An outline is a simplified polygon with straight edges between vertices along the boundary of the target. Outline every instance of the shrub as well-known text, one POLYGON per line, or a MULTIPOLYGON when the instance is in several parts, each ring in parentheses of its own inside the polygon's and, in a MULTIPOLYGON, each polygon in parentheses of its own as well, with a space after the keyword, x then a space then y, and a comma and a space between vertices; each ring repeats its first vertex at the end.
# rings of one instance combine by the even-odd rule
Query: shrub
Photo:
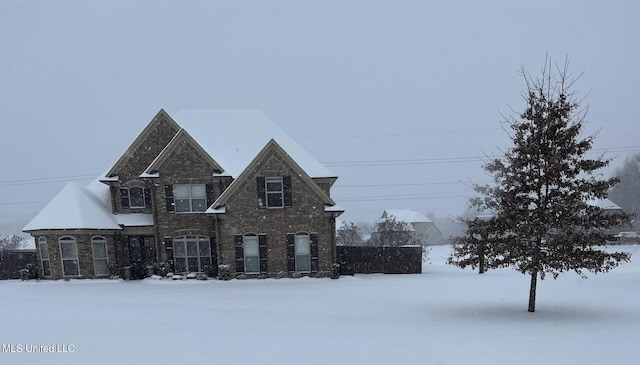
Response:
POLYGON ((231 270, 230 265, 226 264, 222 264, 218 266, 218 279, 220 280, 224 280, 226 281, 231 279, 231 270))
POLYGON ((22 281, 27 280, 35 279, 39 279, 40 277, 39 271, 39 267, 31 263, 29 263, 24 267, 26 268, 21 268, 19 271, 20 277, 22 281))
POLYGON ((278 279, 282 279, 287 277, 287 275, 284 271, 280 271, 276 274, 275 278, 278 279))
POLYGON ((333 263, 331 267, 331 276, 330 274, 331 279, 338 279, 340 276, 340 269, 341 265, 338 263, 333 263))
POLYGON ((153 270, 155 275, 158 275, 165 278, 170 271, 170 265, 166 262, 159 262, 153 264, 153 270))
POLYGON ((211 265, 204 265, 202 269, 204 274, 208 277, 214 277, 218 274, 217 273, 215 269, 215 266, 211 265))
POLYGON ((108 269, 110 274, 110 278, 113 279, 123 278, 123 269, 120 265, 113 263, 108 263, 108 269))

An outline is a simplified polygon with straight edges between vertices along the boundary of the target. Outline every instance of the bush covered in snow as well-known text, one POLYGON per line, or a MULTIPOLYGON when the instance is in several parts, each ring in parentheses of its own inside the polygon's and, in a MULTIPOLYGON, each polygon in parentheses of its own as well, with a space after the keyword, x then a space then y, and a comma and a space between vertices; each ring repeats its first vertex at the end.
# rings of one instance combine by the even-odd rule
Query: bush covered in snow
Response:
POLYGON ((39 279, 40 275, 38 266, 31 263, 30 263, 25 266, 25 267, 20 269, 19 271, 20 277, 22 281, 34 279, 39 279))
POLYGON ((330 274, 331 279, 338 279, 340 276, 340 264, 338 263, 334 263, 331 267, 331 276, 330 274))
POLYGON ((222 264, 218 266, 218 279, 221 280, 230 280, 231 278, 231 270, 230 265, 226 264, 222 264))
POLYGON ((154 263, 153 265, 154 269, 153 267, 154 274, 162 277, 166 277, 169 272, 171 271, 170 266, 167 262, 160 262, 158 263, 154 263))

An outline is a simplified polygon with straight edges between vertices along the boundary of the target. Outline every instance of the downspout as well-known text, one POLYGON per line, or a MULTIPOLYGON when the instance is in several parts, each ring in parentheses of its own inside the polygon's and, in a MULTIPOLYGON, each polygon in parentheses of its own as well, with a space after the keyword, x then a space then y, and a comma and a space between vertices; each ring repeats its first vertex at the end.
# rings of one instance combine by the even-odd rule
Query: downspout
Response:
POLYGON ((158 216, 158 201, 156 198, 157 189, 156 188, 156 184, 153 180, 151 183, 152 191, 152 206, 153 224, 154 238, 156 249, 156 262, 166 261, 166 250, 164 246, 164 242, 160 241, 159 227, 158 216), (162 246, 162 249, 159 248, 162 246), (161 258, 164 257, 164 260, 161 258))
POLYGON ((218 214, 214 214, 214 228, 216 256, 215 270, 217 273, 217 269, 220 264, 221 258, 222 257, 221 252, 221 238, 219 220, 219 216, 218 214))

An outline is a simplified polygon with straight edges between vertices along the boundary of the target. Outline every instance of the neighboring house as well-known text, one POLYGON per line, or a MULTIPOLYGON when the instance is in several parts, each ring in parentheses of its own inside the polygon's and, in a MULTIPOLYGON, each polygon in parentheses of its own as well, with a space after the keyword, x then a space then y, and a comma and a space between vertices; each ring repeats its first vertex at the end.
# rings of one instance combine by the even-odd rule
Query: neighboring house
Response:
POLYGON ((423 245, 430 245, 439 244, 442 239, 441 233, 432 220, 418 212, 410 209, 392 209, 383 211, 381 218, 381 220, 387 219, 391 217, 394 217, 396 221, 409 223, 413 229, 412 234, 417 238, 423 241, 423 245))
MULTIPOLYGON (((603 199, 589 200, 586 204, 600 208, 606 213, 620 213, 624 210, 618 205, 609 199, 605 198, 603 199)), ((615 234, 619 233, 623 231, 629 230, 632 228, 631 221, 627 226, 623 227, 612 227, 606 231, 611 234, 615 234)))
POLYGON ((161 109, 114 165, 96 181, 88 186, 70 183, 23 229, 35 238, 39 263, 44 277, 55 279, 108 277, 114 267, 124 268, 126 277, 141 278, 149 274, 154 265, 166 262, 174 273, 215 272, 219 264, 229 264, 232 272, 249 276, 272 276, 295 272, 315 276, 328 272, 336 260, 335 241, 335 219, 344 211, 331 199, 330 190, 337 178, 259 111, 245 110, 195 110, 178 113, 174 119, 161 109))

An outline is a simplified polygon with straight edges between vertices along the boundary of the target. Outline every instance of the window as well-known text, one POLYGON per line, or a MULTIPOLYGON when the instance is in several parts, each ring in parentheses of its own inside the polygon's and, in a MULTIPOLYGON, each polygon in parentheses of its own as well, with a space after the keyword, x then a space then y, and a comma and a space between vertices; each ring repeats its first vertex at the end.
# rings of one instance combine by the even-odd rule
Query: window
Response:
POLYGON ((38 240, 38 244, 40 253, 42 266, 43 270, 43 276, 47 277, 51 276, 50 265, 48 246, 48 245, 47 241, 45 237, 40 237, 38 240))
POLYGON ((74 237, 66 236, 59 239, 61 259, 62 263, 63 271, 63 276, 79 276, 79 265, 78 260, 76 239, 74 237))
POLYGON ((211 250, 209 237, 203 236, 182 236, 174 239, 173 244, 174 268, 176 272, 204 272, 206 267, 211 265, 211 250))
POLYGON ((205 184, 177 184, 173 186, 173 197, 175 204, 175 212, 204 212, 207 207, 207 197, 205 184))
POLYGON ((268 254, 267 245, 267 238, 266 234, 248 233, 244 235, 235 235, 234 238, 236 258, 236 272, 239 273, 255 274, 262 273, 268 273, 268 263, 267 258, 268 254))
POLYGON ((150 192, 148 189, 138 186, 127 188, 121 188, 120 191, 121 204, 122 208, 143 208, 151 206, 151 199, 150 192))
POLYGON ((145 202, 144 195, 145 189, 141 187, 132 187, 128 189, 129 191, 130 207, 133 208, 144 208, 145 206, 145 202))
POLYGON ((260 273, 260 266, 259 243, 258 236, 255 234, 248 234, 243 237, 245 273, 260 273))
POLYGON ((104 237, 94 237, 91 239, 92 245, 93 258, 94 266, 94 274, 97 276, 105 276, 109 275, 108 261, 107 257, 106 240, 104 237))
POLYGON ((282 176, 280 177, 258 177, 257 182, 258 204, 259 208, 275 208, 292 207, 292 191, 291 176, 282 176))
POLYGON ((267 207, 283 207, 283 184, 282 177, 266 177, 265 181, 266 185, 266 195, 267 207))
POLYGON ((295 272, 311 272, 311 242, 309 234, 305 233, 297 233, 295 236, 295 272))

